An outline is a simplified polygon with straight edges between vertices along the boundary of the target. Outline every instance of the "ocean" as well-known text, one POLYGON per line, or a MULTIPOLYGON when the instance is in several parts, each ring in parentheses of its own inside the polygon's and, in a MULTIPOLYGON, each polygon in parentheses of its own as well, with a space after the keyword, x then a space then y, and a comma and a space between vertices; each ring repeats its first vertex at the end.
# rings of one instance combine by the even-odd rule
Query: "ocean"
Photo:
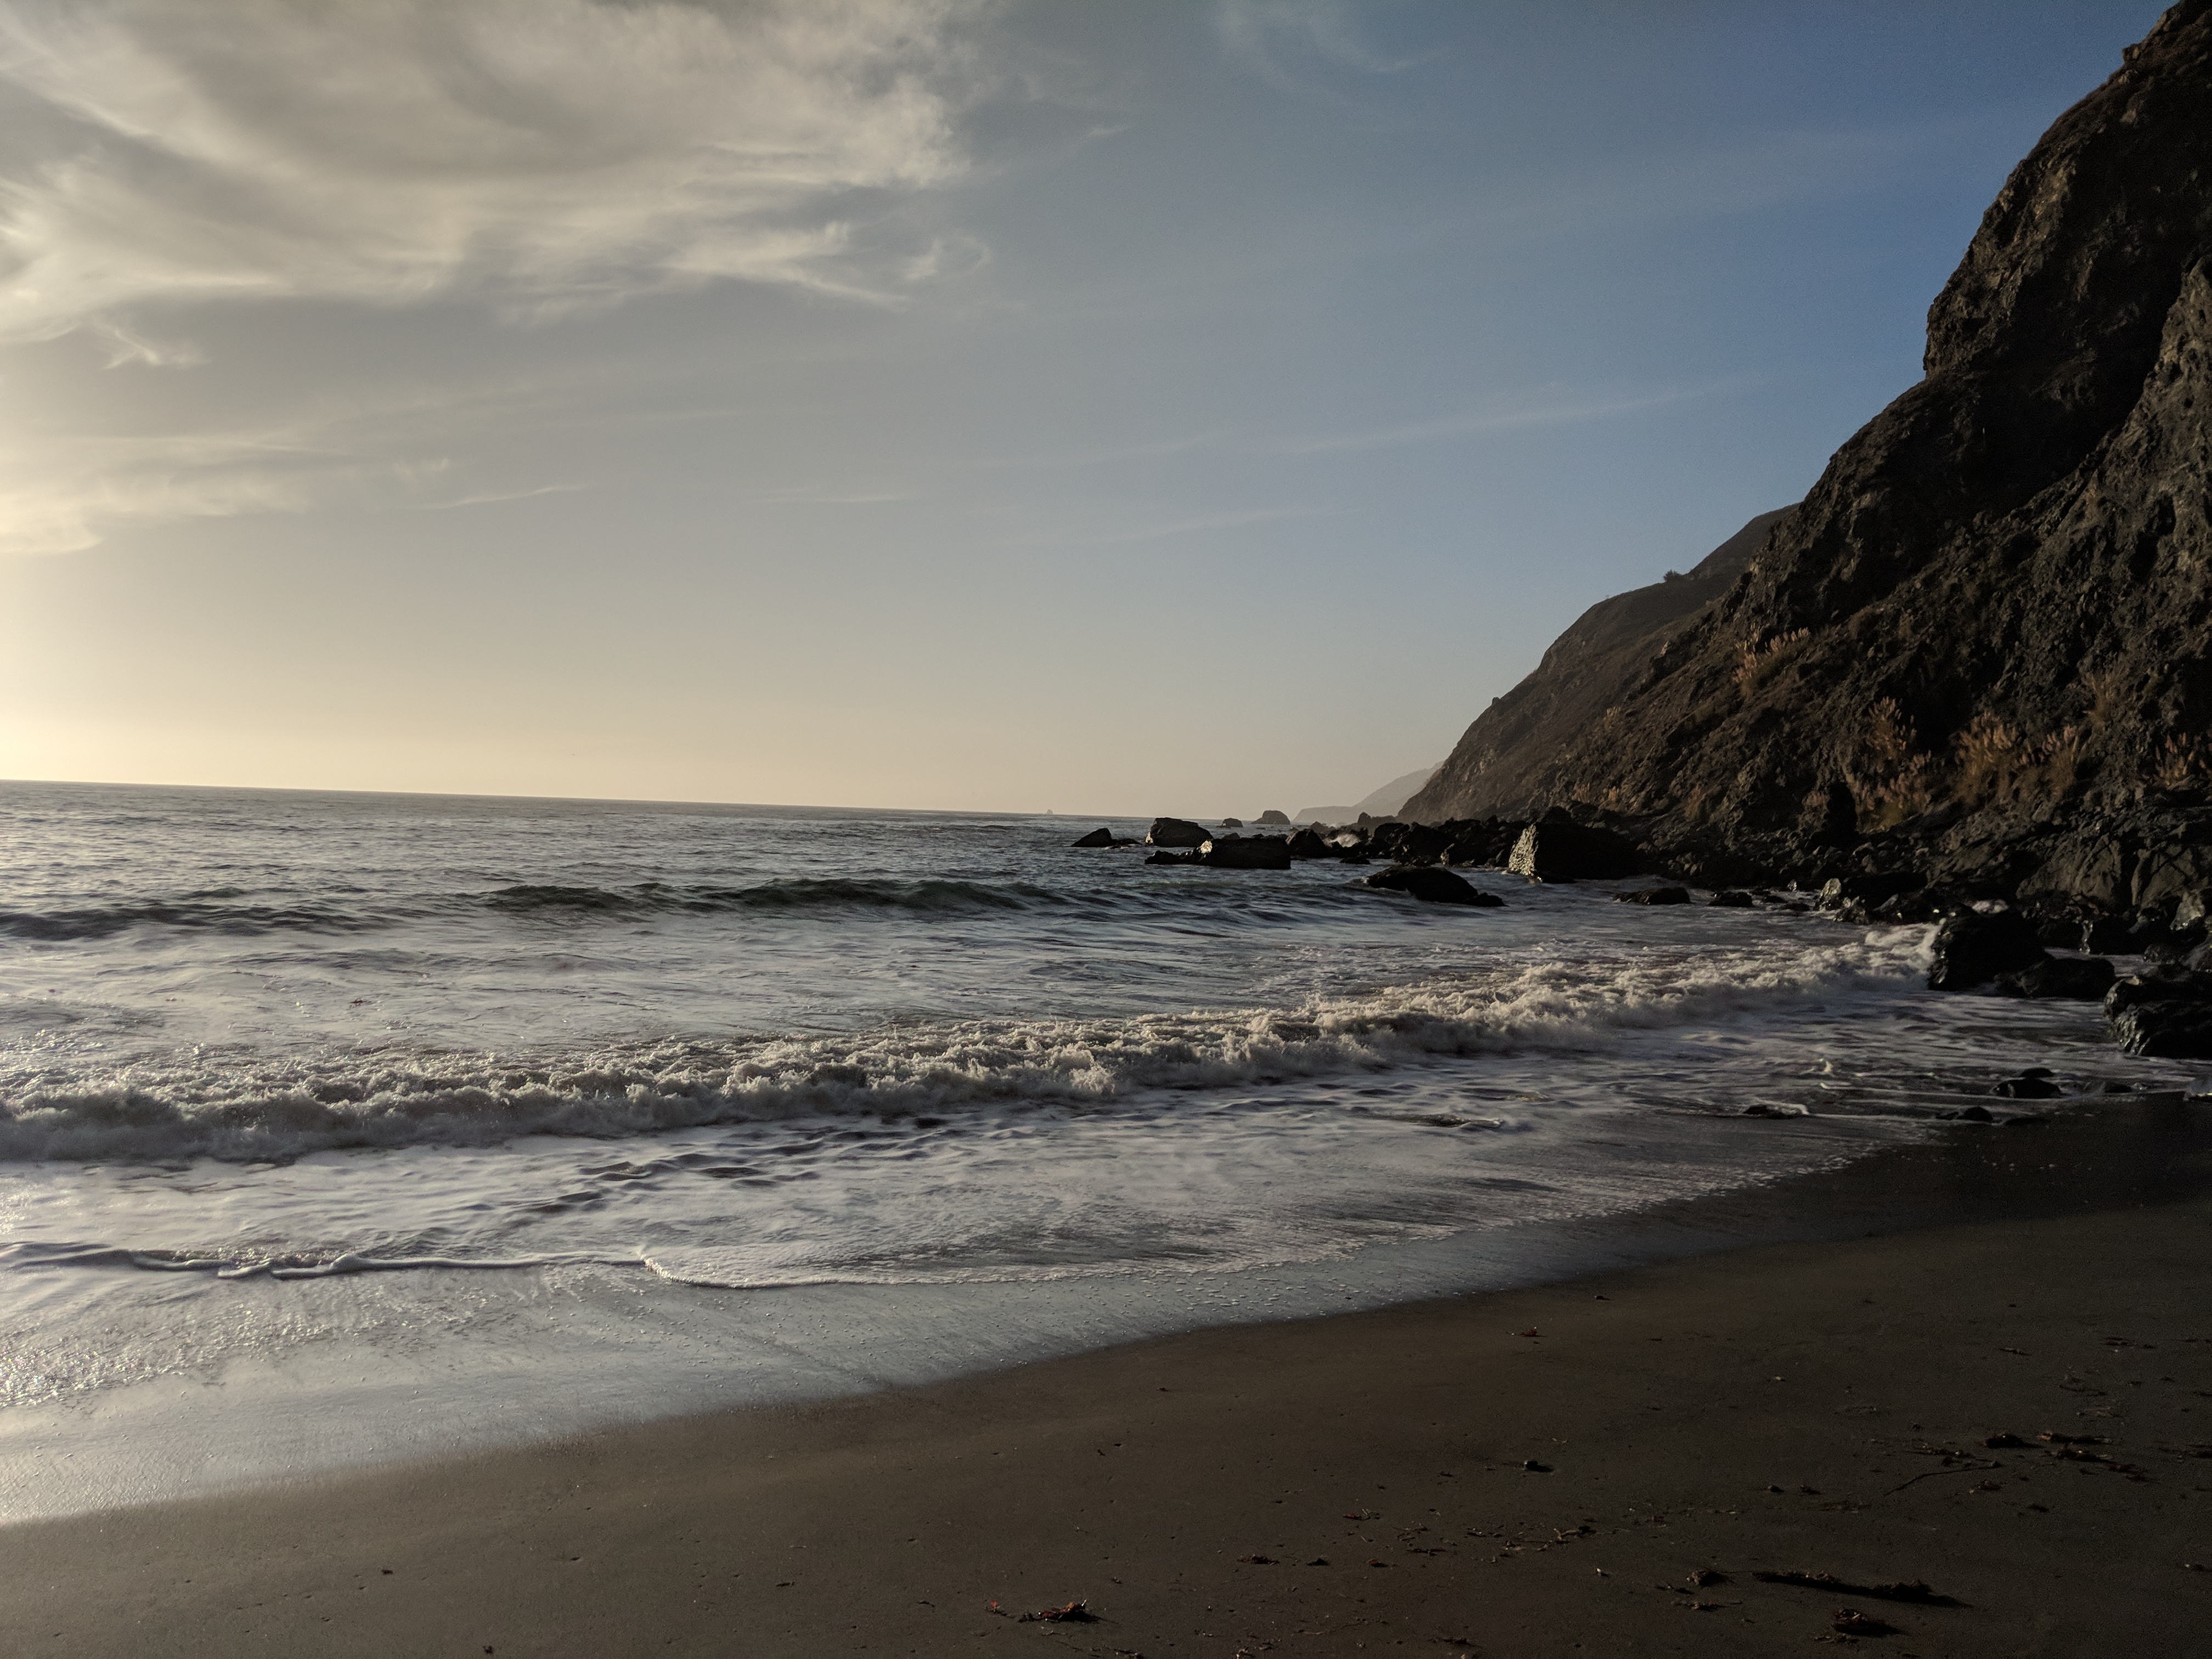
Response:
POLYGON ((1141 849, 1073 850, 1100 823, 1141 836, 1143 821, 1054 817, 6 783, 0 803, 0 1518, 56 1513, 732 1406, 831 1397, 1227 1321, 1293 1317, 1481 1288, 1820 1224, 1820 1181, 1939 1140, 2018 1148, 2046 1107, 1991 1096, 2025 1066, 2053 1067, 2081 1113, 2111 1089, 2179 1088, 2191 1071, 2118 1053, 2095 1007, 1926 992, 1929 929, 1853 927, 1774 902, 1750 910, 1619 905, 1620 882, 1540 887, 1500 872, 1465 872, 1504 908, 1438 908, 1361 886, 1362 869, 1320 861, 1279 872, 1147 866, 1141 849))

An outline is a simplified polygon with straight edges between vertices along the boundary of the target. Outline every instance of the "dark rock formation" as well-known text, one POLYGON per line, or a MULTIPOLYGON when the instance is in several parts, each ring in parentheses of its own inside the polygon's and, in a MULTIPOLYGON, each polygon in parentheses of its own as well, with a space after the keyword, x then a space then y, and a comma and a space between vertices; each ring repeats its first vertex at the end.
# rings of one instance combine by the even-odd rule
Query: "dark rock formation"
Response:
POLYGON ((1929 317, 1924 377, 1843 447, 1805 501, 1773 525, 1725 594, 1657 624, 1680 628, 1625 686, 1599 659, 1631 656, 1628 594, 1617 627, 1590 612, 1531 678, 1477 722, 1406 815, 1425 820, 1576 800, 1640 819, 1666 818, 1684 850, 1796 863, 1804 874, 1855 857, 1855 839, 1901 830, 1933 882, 1963 890, 2019 889, 2037 904, 2159 910, 2186 922, 2212 902, 2212 837, 2168 832, 2160 816, 2191 805, 2212 776, 2212 0, 2186 0, 2171 9, 2108 82, 2058 118, 2005 185, 1929 317))
POLYGON ((1547 817, 1524 829, 1513 848, 1507 867, 1514 872, 1538 881, 1553 882, 1611 878, 1635 874, 1641 866, 1635 844, 1607 830, 1580 824, 1566 817, 1547 817))
POLYGON ((1738 890, 1725 890, 1716 893, 1709 902, 1709 908, 1754 908, 1754 901, 1750 894, 1738 890))
POLYGON ((2174 1058, 2212 1058, 2212 1002, 2171 1000, 2138 1003, 2125 1009, 2112 1019, 2113 1035, 2128 1052, 2148 1056, 2174 1058))
POLYGON ((2116 975, 2112 964, 2100 957, 2055 957, 1998 975, 1995 985, 2001 993, 2030 998, 2101 1002, 2114 984, 2116 975))
POLYGON ((1109 848, 1116 844, 1116 840, 1109 829, 1103 827, 1078 839, 1071 844, 1073 848, 1109 848))
POLYGON ((1252 870, 1288 870, 1293 859, 1286 838, 1259 836, 1245 837, 1231 835, 1211 839, 1200 848, 1200 858, 1208 867, 1252 870))
POLYGON ((1272 826, 1283 826, 1290 824, 1291 821, 1288 815, 1279 810, 1269 809, 1263 811, 1257 821, 1260 824, 1272 826))
POLYGON ((1147 844, 1161 847, 1196 848, 1202 846, 1211 837, 1211 833, 1202 825, 1189 821, 1161 817, 1154 821, 1146 838, 1147 844))
POLYGON ((1240 829, 1243 827, 1243 821, 1233 817, 1226 817, 1221 821, 1223 829, 1240 829))
POLYGON ((1686 574, 1606 599, 1591 607, 1549 647, 1537 669, 1476 719, 1449 757, 1400 810, 1404 817, 1425 822, 1505 811, 1528 816, 1560 795, 1550 783, 1537 785, 1552 757, 1629 694, 1646 673, 1651 658, 1694 617, 1729 591, 1788 507, 1756 516, 1686 574))
POLYGON ((1914 871, 1894 871, 1834 878, 1820 890, 1820 901, 1824 907, 1839 908, 1853 900, 1871 908, 1881 906, 1899 896, 1925 888, 1925 878, 1914 871))
POLYGON ((1433 864, 1396 866, 1364 878, 1365 886, 1402 892, 1424 902, 1499 908, 1504 901, 1476 888, 1449 870, 1433 864))
POLYGON ((1948 918, 1937 930, 1929 985, 1937 990, 1966 990, 1987 983, 2007 971, 2033 968, 2050 959, 2036 939, 2033 925, 2019 912, 2003 911, 1988 914, 1969 909, 1948 918))

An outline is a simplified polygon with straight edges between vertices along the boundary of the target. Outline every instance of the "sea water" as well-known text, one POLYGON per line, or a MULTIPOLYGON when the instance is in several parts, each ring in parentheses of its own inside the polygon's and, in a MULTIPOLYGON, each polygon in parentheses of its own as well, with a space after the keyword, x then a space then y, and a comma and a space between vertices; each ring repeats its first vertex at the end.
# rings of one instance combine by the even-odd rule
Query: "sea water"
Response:
POLYGON ((1467 872, 1503 908, 1434 907, 1361 885, 1362 869, 1318 860, 1279 873, 1147 866, 1141 849, 1074 850, 1095 818, 0 783, 0 1517, 52 1513, 709 1407, 830 1396, 1223 1321, 1295 1316, 1559 1274, 1620 1258, 1623 1218, 1839 1166, 1933 1133, 1953 1115, 2027 1064, 2053 1066, 2075 1091, 2166 1076, 2109 1048, 2095 1008, 1927 993, 1928 929, 1851 927, 1775 902, 1748 909, 1620 905, 1620 884, 1539 886, 1498 872, 1467 872))

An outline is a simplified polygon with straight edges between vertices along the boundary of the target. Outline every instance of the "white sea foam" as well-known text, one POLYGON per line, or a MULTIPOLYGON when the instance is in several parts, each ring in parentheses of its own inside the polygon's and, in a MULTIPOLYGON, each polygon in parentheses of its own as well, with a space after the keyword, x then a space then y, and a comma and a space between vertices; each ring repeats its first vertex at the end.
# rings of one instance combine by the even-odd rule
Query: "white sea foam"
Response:
POLYGON ((1602 1048, 1632 1034, 1784 1010, 1812 1000, 1900 987, 1924 961, 1924 940, 1901 934, 1844 942, 1639 952, 1610 958, 1515 963, 1287 1009, 1236 1008, 1089 1020, 995 1021, 880 1030, 864 1036, 608 1048, 550 1064, 506 1063, 498 1057, 319 1054, 270 1061, 202 1054, 128 1066, 112 1077, 29 1089, 0 1110, 0 1159, 283 1161, 319 1151, 424 1145, 483 1146, 534 1133, 604 1139, 819 1114, 928 1115, 1004 1103, 1096 1104, 1143 1091, 1220 1088, 1388 1069, 1408 1062, 1526 1048, 1602 1048))

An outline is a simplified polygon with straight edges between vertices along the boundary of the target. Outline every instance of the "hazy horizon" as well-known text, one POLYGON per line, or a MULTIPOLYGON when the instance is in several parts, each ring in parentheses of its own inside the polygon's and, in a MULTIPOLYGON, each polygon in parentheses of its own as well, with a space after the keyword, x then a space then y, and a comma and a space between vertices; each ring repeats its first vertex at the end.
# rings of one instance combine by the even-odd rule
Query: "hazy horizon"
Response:
POLYGON ((2157 3, 1759 6, 1222 1, 1079 9, 1000 0, 385 0, 336 13, 296 0, 0 0, 0 774, 31 781, 1112 817, 1239 814, 1353 799, 1438 757, 1589 603, 1693 563, 1755 514, 1801 497, 1837 445, 1918 376, 1924 314, 2011 166, 2158 16, 2157 3))

